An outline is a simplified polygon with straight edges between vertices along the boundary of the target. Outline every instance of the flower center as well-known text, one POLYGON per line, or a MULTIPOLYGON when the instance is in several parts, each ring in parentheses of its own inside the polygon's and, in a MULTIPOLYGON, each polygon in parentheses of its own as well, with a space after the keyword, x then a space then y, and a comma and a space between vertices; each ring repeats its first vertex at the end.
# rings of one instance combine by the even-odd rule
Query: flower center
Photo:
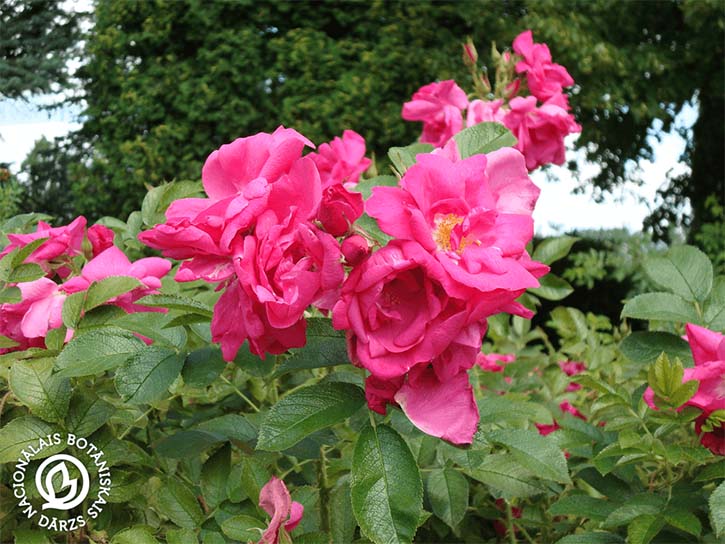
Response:
POLYGON ((433 233, 433 237, 436 244, 442 251, 454 251, 460 255, 466 247, 472 244, 479 244, 479 241, 470 239, 466 236, 462 236, 461 228, 456 233, 456 228, 464 222, 464 218, 454 214, 447 214, 436 217, 435 222, 435 227, 433 233))

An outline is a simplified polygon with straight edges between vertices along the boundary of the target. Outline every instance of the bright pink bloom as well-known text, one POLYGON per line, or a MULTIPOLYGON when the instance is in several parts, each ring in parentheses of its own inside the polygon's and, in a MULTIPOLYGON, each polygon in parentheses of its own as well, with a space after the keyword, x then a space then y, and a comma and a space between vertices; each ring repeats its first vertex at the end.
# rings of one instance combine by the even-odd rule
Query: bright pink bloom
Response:
MULTIPOLYGON (((340 298, 333 310, 333 326, 339 330, 347 330, 349 354, 353 363, 366 368, 377 377, 388 379, 402 376, 418 363, 427 364, 444 352, 466 329, 471 309, 466 301, 449 297, 450 280, 440 264, 416 242, 394 240, 353 269, 343 285, 340 298)), ((475 352, 470 358, 469 368, 475 359, 475 352)), ((481 336, 477 341, 480 350, 481 336)))
POLYGON ((500 107, 504 104, 502 99, 487 101, 477 99, 471 102, 468 107, 466 121, 466 126, 470 127, 483 122, 491 122, 502 123, 506 112, 500 107))
MULTIPOLYGON (((567 374, 567 376, 573 376, 581 373, 585 371, 586 367, 584 363, 580 362, 570 361, 560 361, 559 366, 563 372, 567 374)), ((566 390, 568 392, 573 392, 581 389, 581 384, 571 382, 567 385, 566 390)))
POLYGON ((440 380, 433 368, 418 365, 408 373, 408 379, 394 396, 395 400, 415 426, 429 435, 439 437, 454 444, 470 444, 476 431, 479 419, 479 414, 472 388, 465 370, 445 381, 440 380))
POLYGON ((95 224, 87 229, 87 236, 92 248, 92 256, 95 257, 103 251, 114 245, 115 232, 102 224, 95 224))
POLYGON ((299 523, 304 513, 304 508, 302 504, 292 500, 290 494, 283 481, 274 476, 260 489, 259 506, 272 517, 258 544, 278 544, 280 531, 283 527, 287 532, 291 532, 299 523))
POLYGON ((305 146, 315 147, 310 141, 295 130, 279 126, 273 134, 259 133, 248 137, 235 139, 232 143, 223 145, 208 157, 202 169, 202 180, 205 191, 210 198, 218 200, 234 196, 242 192, 245 186, 255 179, 262 178, 271 184, 290 172, 291 168, 300 157, 305 146))
POLYGON ((713 453, 717 455, 725 456, 725 423, 716 424, 710 432, 703 432, 703 427, 710 416, 712 412, 708 411, 704 411, 695 421, 695 431, 700 437, 701 444, 713 453))
POLYGON ((382 379, 370 374, 365 381, 365 393, 368 406, 370 409, 382 415, 386 415, 386 409, 388 404, 392 404, 396 406, 395 395, 402 386, 405 380, 405 376, 401 376, 396 378, 382 379))
POLYGON ((351 266, 355 266, 361 262, 370 252, 370 246, 367 240, 362 236, 355 234, 345 239, 341 245, 341 251, 347 264, 351 266))
POLYGON ((552 424, 546 424, 534 423, 540 435, 545 436, 561 428, 555 419, 552 424))
MULTIPOLYGON (((48 273, 53 268, 63 264, 82 252, 81 248, 86 224, 86 217, 80 216, 68 225, 54 228, 45 222, 39 221, 36 232, 25 234, 8 233, 7 237, 10 243, 0 253, 0 258, 17 248, 25 246, 33 241, 44 238, 48 238, 26 258, 25 262, 38 264, 48 273)), ((61 276, 68 275, 66 270, 61 276)))
POLYGON ((534 43, 531 29, 518 34, 513 43, 513 51, 524 58, 516 64, 516 72, 526 74, 528 87, 532 94, 541 101, 545 101, 555 95, 562 93, 563 89, 574 84, 574 80, 563 66, 552 62, 551 54, 547 45, 542 43, 534 43))
POLYGON ((453 280, 447 293, 465 299, 476 298, 476 306, 481 318, 502 311, 530 315, 528 311, 513 301, 528 288, 538 286, 537 277, 549 270, 538 263, 532 264, 524 249, 533 236, 533 222, 531 214, 540 190, 528 178, 522 154, 510 148, 504 148, 487 155, 478 155, 456 162, 442 154, 421 154, 417 156, 417 163, 407 170, 398 187, 376 187, 366 203, 366 212, 376 219, 384 232, 399 239, 415 241, 433 255, 453 280))
POLYGON ((530 172, 539 166, 551 163, 560 165, 565 162, 565 151, 564 138, 569 134, 581 131, 581 126, 576 123, 574 117, 562 106, 562 102, 554 98, 537 108, 535 96, 513 98, 509 104, 510 110, 505 116, 503 122, 505 126, 511 130, 518 141, 515 147, 526 157, 526 166, 530 172))
POLYGON ((492 354, 479 353, 476 358, 476 364, 483 370, 493 372, 502 372, 504 369, 504 365, 511 363, 515 361, 515 355, 511 354, 504 354, 490 353, 492 354))
POLYGON ((424 143, 429 143, 437 147, 443 146, 448 140, 461 130, 463 124, 462 111, 469 105, 465 92, 451 79, 437 83, 431 83, 422 87, 413 95, 412 100, 404 104, 402 112, 403 119, 411 121, 423 121, 423 131, 420 141, 424 143))
MULTIPOLYGON (((55 282, 47 278, 41 278, 35 281, 21 283, 17 285, 21 292, 22 300, 18 303, 12 303, 0 304, 0 335, 5 336, 18 343, 16 347, 8 349, 0 349, 0 354, 5 352, 25 350, 31 347, 45 347, 44 340, 49 330, 62 327, 62 308, 66 295, 55 282)), ((69 337, 73 333, 69 330, 69 337)))
POLYGON ((137 279, 144 285, 129 292, 112 298, 106 303, 118 306, 130 313, 141 311, 162 311, 157 308, 152 308, 136 305, 135 301, 149 294, 156 294, 161 286, 161 278, 168 273, 171 267, 171 263, 165 259, 157 257, 143 258, 132 263, 122 251, 115 246, 111 246, 89 261, 83 268, 80 276, 73 277, 62 285, 61 289, 67 293, 73 293, 87 289, 93 282, 97 282, 112 276, 125 276, 137 279))
POLYGON ((694 361, 696 366, 712 361, 725 360, 725 335, 717 332, 711 331, 703 327, 692 324, 686 324, 686 334, 693 356, 694 361))
POLYGON ((567 401, 562 401, 559 405, 560 410, 565 413, 568 413, 582 420, 586 421, 586 417, 575 407, 567 401))
POLYGON ((344 130, 342 138, 336 137, 329 143, 320 144, 317 153, 311 153, 307 155, 314 160, 320 174, 323 189, 336 184, 356 184, 361 174, 369 167, 371 160, 365 157, 366 147, 365 139, 354 130, 344 130))
POLYGON ((327 232, 334 236, 342 236, 350 230, 350 226, 361 216, 364 210, 364 205, 362 195, 357 192, 350 192, 341 184, 333 184, 323 191, 322 201, 320 207, 317 218, 327 232))

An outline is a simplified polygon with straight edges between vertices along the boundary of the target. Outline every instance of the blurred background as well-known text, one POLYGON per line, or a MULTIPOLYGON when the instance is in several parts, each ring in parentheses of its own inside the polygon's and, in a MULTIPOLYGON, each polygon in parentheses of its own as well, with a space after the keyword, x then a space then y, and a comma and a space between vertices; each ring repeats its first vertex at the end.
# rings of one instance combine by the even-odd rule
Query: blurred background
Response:
POLYGON ((482 63, 488 65, 491 42, 504 49, 522 29, 532 28, 535 41, 549 44, 554 61, 565 66, 577 82, 569 99, 584 130, 569 142, 568 164, 533 174, 543 192, 535 215, 538 236, 569 233, 582 238, 558 271, 577 288, 565 303, 617 317, 622 299, 644 288, 637 266, 645 253, 661 251, 666 243, 694 243, 706 252, 721 273, 725 270, 724 48, 725 4, 722 0, 637 1, 591 0, 342 1, 156 0, 0 0, 0 221, 20 212, 44 212, 61 224, 82 213, 91 221, 107 215, 123 218, 139 207, 147 188, 171 180, 198 179, 204 159, 213 149, 240 136, 290 125, 320 144, 350 128, 364 136, 380 170, 386 169, 386 149, 415 141, 421 125, 401 120, 401 106, 422 84, 453 77, 463 88, 473 88, 461 57, 461 44, 469 35, 477 45, 482 63))

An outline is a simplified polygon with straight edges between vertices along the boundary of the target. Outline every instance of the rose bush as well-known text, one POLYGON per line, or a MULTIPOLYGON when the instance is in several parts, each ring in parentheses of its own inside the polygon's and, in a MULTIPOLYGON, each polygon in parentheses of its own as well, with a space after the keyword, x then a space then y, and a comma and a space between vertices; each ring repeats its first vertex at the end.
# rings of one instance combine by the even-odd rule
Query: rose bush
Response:
MULTIPOLYGON (((389 150, 392 175, 376 175, 363 138, 352 130, 318 147, 290 127, 240 138, 209 154, 199 183, 184 181, 154 187, 126 221, 108 217, 89 227, 85 217, 55 228, 36 215, 17 216, 1 226, 0 281, 0 494, 0 538, 17 542, 204 543, 500 542, 582 543, 717 542, 725 533, 724 441, 725 429, 725 277, 714 278, 711 262, 693 246, 674 247, 644 262, 654 290, 624 302, 621 324, 565 306, 556 307, 539 327, 529 321, 543 300, 563 300, 573 288, 548 270, 577 240, 564 236, 533 244, 533 211, 540 192, 527 173, 542 164, 563 162, 564 136, 578 130, 563 91, 573 83, 565 68, 554 63, 548 48, 524 31, 498 59, 494 87, 479 66, 472 43, 463 50, 477 89, 472 97, 450 80, 423 86, 402 109, 404 118, 424 122, 421 143, 389 150), (14 505, 18 487, 13 467, 32 445, 57 433, 74 434, 102 447, 113 479, 102 513, 64 534, 44 529, 29 511, 40 509, 40 495, 27 485, 28 511, 14 505)), ((33 474, 46 456, 62 451, 87 461, 83 447, 61 444, 27 462, 33 474)), ((88 511, 88 502, 56 515, 66 520, 88 511)))

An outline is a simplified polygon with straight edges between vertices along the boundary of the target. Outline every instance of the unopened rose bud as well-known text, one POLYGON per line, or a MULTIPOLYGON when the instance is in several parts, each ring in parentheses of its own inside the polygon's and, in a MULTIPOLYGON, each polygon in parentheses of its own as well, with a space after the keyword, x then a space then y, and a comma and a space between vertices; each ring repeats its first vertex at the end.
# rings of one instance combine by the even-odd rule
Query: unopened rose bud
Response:
POLYGON ((352 235, 344 240, 341 245, 341 251, 347 263, 352 266, 356 266, 358 264, 366 257, 370 250, 369 244, 365 238, 359 235, 352 235))
POLYGON ((474 44, 470 38, 463 46, 463 61, 467 66, 472 67, 476 65, 478 60, 478 54, 474 44))

